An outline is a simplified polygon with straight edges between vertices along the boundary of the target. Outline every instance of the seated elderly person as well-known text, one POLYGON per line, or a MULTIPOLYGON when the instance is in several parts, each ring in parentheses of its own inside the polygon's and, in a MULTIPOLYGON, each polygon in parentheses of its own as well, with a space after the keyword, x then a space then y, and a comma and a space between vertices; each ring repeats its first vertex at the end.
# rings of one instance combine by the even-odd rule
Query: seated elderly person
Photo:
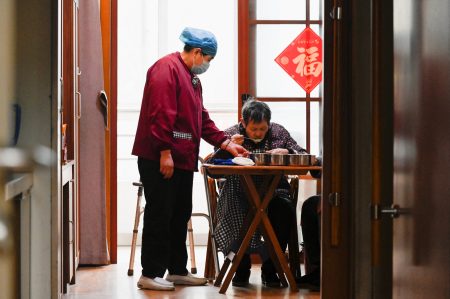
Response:
MULTIPOLYGON (((242 109, 242 119, 240 123, 225 130, 225 134, 234 142, 241 145, 252 153, 265 152, 282 154, 295 153, 306 153, 306 150, 299 146, 284 127, 276 123, 270 123, 271 111, 266 103, 254 100, 247 100, 242 109)), ((239 237, 241 227, 248 211, 248 201, 242 187, 238 176, 232 175, 227 177, 221 189, 218 201, 217 214, 216 241, 219 249, 226 255, 231 251, 237 252, 240 242, 239 237)), ((285 251, 291 231, 296 223, 295 216, 295 208, 292 203, 289 190, 290 186, 287 180, 283 176, 267 209, 268 215, 282 250, 285 251)), ((260 254, 262 259, 261 276, 263 284, 269 287, 281 287, 280 281, 275 268, 265 249, 260 233, 257 231, 251 240, 249 250, 244 256, 236 271, 232 281, 233 286, 246 286, 249 282, 251 264, 250 253, 256 252, 260 254)), ((257 176, 252 176, 257 188, 262 180, 257 176)))

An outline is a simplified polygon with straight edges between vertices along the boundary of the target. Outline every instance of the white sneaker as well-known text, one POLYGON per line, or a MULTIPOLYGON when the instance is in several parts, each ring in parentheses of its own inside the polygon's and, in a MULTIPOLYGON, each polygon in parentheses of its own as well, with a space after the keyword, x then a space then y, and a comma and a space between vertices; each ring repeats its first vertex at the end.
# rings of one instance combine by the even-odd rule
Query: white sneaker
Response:
POLYGON ((166 277, 166 281, 172 282, 176 285, 184 285, 199 286, 204 285, 207 283, 207 279, 203 278, 197 277, 188 272, 187 275, 170 275, 169 273, 166 277))
POLYGON ((137 283, 138 288, 142 289, 159 290, 167 291, 171 291, 175 290, 174 284, 171 282, 159 277, 151 278, 146 277, 141 275, 140 279, 137 283))

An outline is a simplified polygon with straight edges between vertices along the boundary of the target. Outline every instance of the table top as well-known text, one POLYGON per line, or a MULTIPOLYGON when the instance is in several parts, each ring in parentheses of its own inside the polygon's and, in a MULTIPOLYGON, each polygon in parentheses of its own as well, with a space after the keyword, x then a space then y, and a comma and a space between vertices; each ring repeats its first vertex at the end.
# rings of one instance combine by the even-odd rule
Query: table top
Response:
POLYGON ((306 173, 311 170, 320 170, 323 168, 320 166, 271 166, 249 166, 227 165, 223 165, 203 164, 202 167, 205 167, 210 174, 217 175, 242 175, 246 174, 253 175, 274 175, 278 174, 291 175, 302 175, 306 173))

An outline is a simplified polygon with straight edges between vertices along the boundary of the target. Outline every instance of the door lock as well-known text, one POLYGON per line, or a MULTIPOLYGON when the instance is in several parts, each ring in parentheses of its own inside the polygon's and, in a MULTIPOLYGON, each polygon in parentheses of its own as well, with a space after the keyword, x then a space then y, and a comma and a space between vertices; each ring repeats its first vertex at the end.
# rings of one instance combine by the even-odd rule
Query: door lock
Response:
POLYGON ((372 218, 375 220, 380 220, 382 215, 387 215, 394 219, 394 218, 398 218, 401 215, 409 214, 411 213, 410 209, 402 208, 401 209, 399 205, 393 205, 389 207, 382 207, 379 205, 373 205, 372 208, 372 218))

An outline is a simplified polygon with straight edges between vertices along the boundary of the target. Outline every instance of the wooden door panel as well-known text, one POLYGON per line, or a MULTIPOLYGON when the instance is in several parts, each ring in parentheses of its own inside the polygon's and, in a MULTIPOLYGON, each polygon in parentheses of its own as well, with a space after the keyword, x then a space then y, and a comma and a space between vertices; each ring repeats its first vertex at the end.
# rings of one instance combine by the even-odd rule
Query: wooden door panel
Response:
POLYGON ((109 104, 110 86, 110 62, 111 64, 110 55, 110 40, 111 34, 110 29, 110 1, 106 0, 100 0, 101 26, 102 43, 103 65, 103 74, 105 95, 104 99, 106 99, 105 115, 104 117, 106 122, 104 135, 105 139, 104 141, 105 145, 105 181, 106 219, 106 232, 108 247, 111 248, 110 235, 110 223, 111 218, 110 203, 111 196, 110 192, 111 184, 110 176, 111 154, 110 150, 111 148, 110 142, 111 134, 109 127, 110 121, 110 108, 109 104))
POLYGON ((107 246, 106 207, 105 156, 105 126, 102 108, 99 102, 99 94, 104 88, 102 41, 99 2, 83 0, 79 4, 79 54, 81 73, 80 77, 81 107, 80 130, 80 175, 79 179, 80 183, 80 264, 109 264, 109 254, 107 246))

